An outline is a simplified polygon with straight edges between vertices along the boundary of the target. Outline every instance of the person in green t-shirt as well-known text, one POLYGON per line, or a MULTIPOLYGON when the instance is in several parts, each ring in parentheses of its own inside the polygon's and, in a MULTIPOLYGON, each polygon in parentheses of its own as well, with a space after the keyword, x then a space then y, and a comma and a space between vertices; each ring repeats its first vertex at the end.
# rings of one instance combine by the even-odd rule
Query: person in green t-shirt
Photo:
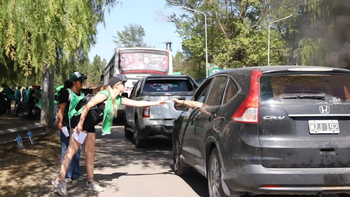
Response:
MULTIPOLYGON (((111 78, 106 89, 99 92, 84 106, 82 110, 78 110, 71 120, 71 124, 72 128, 76 128, 77 133, 83 132, 88 134, 83 142, 86 155, 87 186, 90 189, 97 191, 103 191, 103 188, 93 181, 94 164, 95 142, 96 135, 94 126, 103 120, 102 132, 105 134, 109 134, 111 130, 111 123, 114 117, 116 117, 118 108, 121 104, 129 106, 140 107, 162 105, 166 104, 166 100, 167 99, 153 102, 145 101, 137 101, 119 96, 125 89, 125 84, 126 80, 123 74, 111 78), (99 114, 96 111, 102 112, 99 118, 95 116, 99 114), (90 110, 94 108, 96 110, 90 110)), ((71 140, 66 154, 63 159, 59 176, 56 180, 55 183, 57 190, 60 195, 67 195, 67 189, 64 181, 68 166, 73 156, 78 150, 81 144, 75 140, 71 140)), ((74 129, 72 131, 73 134, 74 129)))
POLYGON ((22 98, 20 88, 21 90, 21 86, 18 86, 17 89, 15 89, 14 97, 15 101, 15 109, 19 103, 20 103, 21 99, 22 98))

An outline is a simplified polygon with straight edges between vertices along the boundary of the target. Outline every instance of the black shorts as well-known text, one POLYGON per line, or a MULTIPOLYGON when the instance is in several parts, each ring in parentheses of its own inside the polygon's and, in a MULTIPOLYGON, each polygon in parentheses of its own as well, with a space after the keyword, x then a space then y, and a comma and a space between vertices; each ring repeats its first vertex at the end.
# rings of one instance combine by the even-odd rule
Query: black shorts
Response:
MULTIPOLYGON (((95 133, 95 126, 103 120, 103 114, 102 110, 97 108, 98 109, 90 109, 85 119, 83 126, 83 130, 88 132, 95 133)), ((80 115, 76 116, 73 116, 71 120, 71 128, 75 128, 79 122, 80 120, 80 115)))
MULTIPOLYGON (((88 114, 87 117, 85 119, 83 126, 83 130, 88 132, 95 133, 95 124, 92 124, 91 119, 90 121, 90 117, 88 114)), ((74 128, 76 127, 80 120, 80 115, 76 116, 73 116, 71 120, 71 127, 74 128)))

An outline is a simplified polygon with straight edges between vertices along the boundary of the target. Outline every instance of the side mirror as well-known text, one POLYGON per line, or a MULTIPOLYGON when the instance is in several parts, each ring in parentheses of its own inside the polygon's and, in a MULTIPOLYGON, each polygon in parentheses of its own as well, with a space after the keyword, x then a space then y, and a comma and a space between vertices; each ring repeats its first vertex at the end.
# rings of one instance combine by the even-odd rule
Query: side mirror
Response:
POLYGON ((124 92, 120 95, 123 97, 129 98, 128 97, 128 93, 126 92, 124 92))

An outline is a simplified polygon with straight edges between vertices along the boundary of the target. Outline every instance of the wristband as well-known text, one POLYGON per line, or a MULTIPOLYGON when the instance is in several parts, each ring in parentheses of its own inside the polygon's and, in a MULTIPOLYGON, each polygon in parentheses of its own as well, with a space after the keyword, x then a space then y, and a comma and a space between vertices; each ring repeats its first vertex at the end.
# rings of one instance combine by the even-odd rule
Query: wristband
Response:
POLYGON ((185 101, 186 100, 183 100, 183 106, 185 101))

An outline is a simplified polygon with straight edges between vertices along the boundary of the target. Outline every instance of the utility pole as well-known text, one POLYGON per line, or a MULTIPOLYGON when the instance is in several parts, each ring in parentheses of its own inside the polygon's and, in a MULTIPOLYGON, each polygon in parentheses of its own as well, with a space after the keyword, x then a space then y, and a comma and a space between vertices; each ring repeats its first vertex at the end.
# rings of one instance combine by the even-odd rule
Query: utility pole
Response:
POLYGON ((175 6, 179 6, 185 9, 199 13, 204 15, 205 19, 204 18, 205 22, 205 45, 206 61, 206 78, 208 77, 209 69, 208 59, 208 55, 207 38, 207 17, 205 13, 201 11, 200 11, 190 8, 180 5, 172 3, 169 3, 175 6))
POLYGON ((285 17, 274 21, 269 22, 268 27, 268 66, 270 66, 270 32, 271 24, 287 19, 291 17, 292 16, 294 15, 292 14, 290 15, 285 17))

